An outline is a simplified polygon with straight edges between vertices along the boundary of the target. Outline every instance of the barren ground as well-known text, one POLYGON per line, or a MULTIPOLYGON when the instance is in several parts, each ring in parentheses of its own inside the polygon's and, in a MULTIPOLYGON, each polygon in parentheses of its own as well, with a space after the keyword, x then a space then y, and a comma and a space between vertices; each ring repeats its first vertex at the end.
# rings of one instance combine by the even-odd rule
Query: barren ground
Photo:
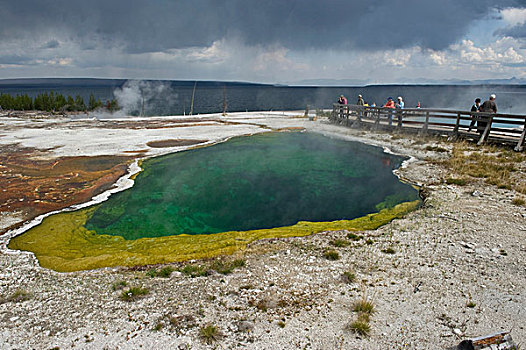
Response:
MULTIPOLYGON (((449 153, 428 151, 426 146, 438 146, 450 150, 453 144, 436 140, 368 132, 330 125, 324 120, 314 122, 288 114, 242 114, 208 116, 189 121, 161 117, 151 124, 143 121, 48 121, 35 118, 0 118, 2 132, 0 136, 3 201, 0 216, 0 294, 0 336, 2 349, 138 349, 442 349, 456 345, 465 338, 510 330, 515 343, 526 344, 526 270, 526 207, 511 203, 520 194, 478 181, 462 186, 445 184, 444 180, 451 175, 438 161, 447 158, 449 153), (205 276, 192 278, 176 270, 167 278, 149 276, 149 268, 112 268, 63 274, 41 268, 31 253, 7 250, 6 243, 14 231, 5 232, 44 211, 35 211, 35 200, 44 200, 46 194, 20 197, 20 187, 28 182, 62 178, 59 173, 40 178, 38 173, 22 173, 30 168, 68 157, 98 156, 127 157, 151 156, 192 147, 173 141, 178 139, 217 142, 228 137, 288 127, 301 127, 335 137, 357 140, 388 148, 393 152, 414 157, 399 173, 401 177, 424 187, 427 197, 422 208, 373 231, 359 232, 357 238, 350 240, 346 231, 326 232, 303 238, 273 239, 256 242, 234 257, 245 261, 245 265, 226 275, 211 271, 205 276), (356 335, 348 326, 357 317, 352 304, 365 298, 374 304, 369 337, 356 335), (133 301, 123 301, 119 297, 123 290, 134 286, 145 288, 149 293, 133 301), (206 325, 216 327, 208 345, 200 334, 206 325), (323 254, 329 248, 338 252, 339 260, 328 260, 323 254), (32 149, 16 162, 7 156, 6 149, 18 154, 32 149), (355 275, 353 281, 344 278, 345 271, 355 275), (334 246, 336 238, 347 243, 339 247, 334 246), (29 204, 12 206, 18 201, 29 204)), ((95 194, 105 188, 96 180, 114 173, 112 160, 103 174, 86 171, 86 187, 95 194)), ((86 199, 64 180, 64 186, 56 194, 71 189, 71 203, 86 199)), ((517 176, 524 180, 523 166, 517 176)))

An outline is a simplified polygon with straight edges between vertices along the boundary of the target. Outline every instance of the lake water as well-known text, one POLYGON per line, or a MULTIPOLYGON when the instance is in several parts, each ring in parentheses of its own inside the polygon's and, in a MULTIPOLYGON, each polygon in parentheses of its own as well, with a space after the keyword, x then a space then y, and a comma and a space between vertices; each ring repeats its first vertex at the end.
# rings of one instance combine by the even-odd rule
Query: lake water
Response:
MULTIPOLYGON (((480 85, 472 86, 460 85, 456 86, 438 85, 378 85, 362 87, 297 87, 254 84, 199 81, 196 85, 194 100, 194 114, 222 112, 224 97, 226 98, 228 112, 246 111, 289 110, 305 109, 307 105, 311 108, 330 108, 341 93, 347 96, 350 103, 354 103, 360 93, 368 103, 374 102, 378 105, 383 105, 389 96, 394 97, 403 96, 406 103, 406 108, 415 107, 420 100, 422 107, 464 110, 469 110, 475 98, 480 97, 483 101, 492 93, 497 93, 497 104, 501 113, 526 114, 526 85, 480 85)), ((144 109, 145 115, 180 115, 189 113, 191 104, 194 85, 194 81, 155 81, 129 82, 123 80, 67 79, 50 79, 23 83, 8 83, 0 81, 0 93, 35 95, 47 91, 52 91, 66 95, 80 95, 87 101, 90 93, 104 101, 119 97, 131 115, 138 115, 144 109)))
POLYGON ((144 237, 155 237, 182 234, 205 234, 232 231, 243 231, 292 225, 300 221, 321 222, 356 218, 404 202, 418 200, 418 192, 411 186, 400 182, 392 172, 402 161, 401 157, 384 153, 382 149, 358 143, 329 138, 313 133, 270 133, 247 137, 240 137, 209 147, 196 149, 147 160, 143 163, 144 171, 137 176, 133 188, 113 195, 97 209, 86 223, 85 227, 98 233, 121 236, 129 240, 144 237))

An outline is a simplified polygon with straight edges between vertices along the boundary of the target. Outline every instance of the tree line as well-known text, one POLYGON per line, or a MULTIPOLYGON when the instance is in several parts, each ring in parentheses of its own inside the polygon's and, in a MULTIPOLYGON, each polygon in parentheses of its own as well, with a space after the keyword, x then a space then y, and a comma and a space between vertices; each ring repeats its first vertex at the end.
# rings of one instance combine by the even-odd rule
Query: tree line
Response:
POLYGON ((93 94, 90 94, 87 105, 82 96, 78 95, 74 98, 70 95, 66 96, 52 92, 46 92, 37 95, 32 98, 26 94, 13 96, 9 94, 0 94, 0 106, 2 109, 13 110, 35 110, 51 112, 80 111, 92 111, 98 109, 105 108, 111 112, 121 109, 115 99, 103 103, 100 99, 96 99, 93 94))

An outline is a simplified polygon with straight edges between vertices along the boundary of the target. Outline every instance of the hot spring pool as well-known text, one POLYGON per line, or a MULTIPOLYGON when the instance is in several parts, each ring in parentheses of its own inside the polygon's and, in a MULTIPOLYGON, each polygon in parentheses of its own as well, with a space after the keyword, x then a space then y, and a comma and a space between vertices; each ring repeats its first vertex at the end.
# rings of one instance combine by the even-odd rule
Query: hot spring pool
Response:
POLYGON ((33 251, 43 266, 62 271, 69 271, 109 266, 159 263, 231 253, 246 246, 247 242, 266 237, 300 236, 330 229, 366 229, 376 227, 417 206, 419 202, 417 189, 402 182, 391 172, 404 161, 401 157, 385 153, 382 149, 355 142, 329 138, 315 133, 283 132, 235 138, 223 143, 146 160, 142 163, 143 171, 137 176, 133 187, 113 195, 106 201, 96 206, 71 212, 65 212, 45 218, 42 224, 11 240, 9 248, 33 251))

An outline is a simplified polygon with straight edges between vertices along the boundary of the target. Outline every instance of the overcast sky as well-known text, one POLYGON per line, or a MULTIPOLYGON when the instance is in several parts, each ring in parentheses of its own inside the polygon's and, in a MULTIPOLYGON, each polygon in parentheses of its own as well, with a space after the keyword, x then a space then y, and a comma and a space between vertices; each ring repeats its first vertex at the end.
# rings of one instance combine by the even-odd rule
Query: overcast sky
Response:
POLYGON ((406 82, 415 79, 461 79, 526 78, 526 0, 280 0, 87 0, 0 0, 0 78, 41 77, 89 77, 108 78, 229 80, 274 83, 292 82, 308 79, 360 79, 372 83, 406 82))

